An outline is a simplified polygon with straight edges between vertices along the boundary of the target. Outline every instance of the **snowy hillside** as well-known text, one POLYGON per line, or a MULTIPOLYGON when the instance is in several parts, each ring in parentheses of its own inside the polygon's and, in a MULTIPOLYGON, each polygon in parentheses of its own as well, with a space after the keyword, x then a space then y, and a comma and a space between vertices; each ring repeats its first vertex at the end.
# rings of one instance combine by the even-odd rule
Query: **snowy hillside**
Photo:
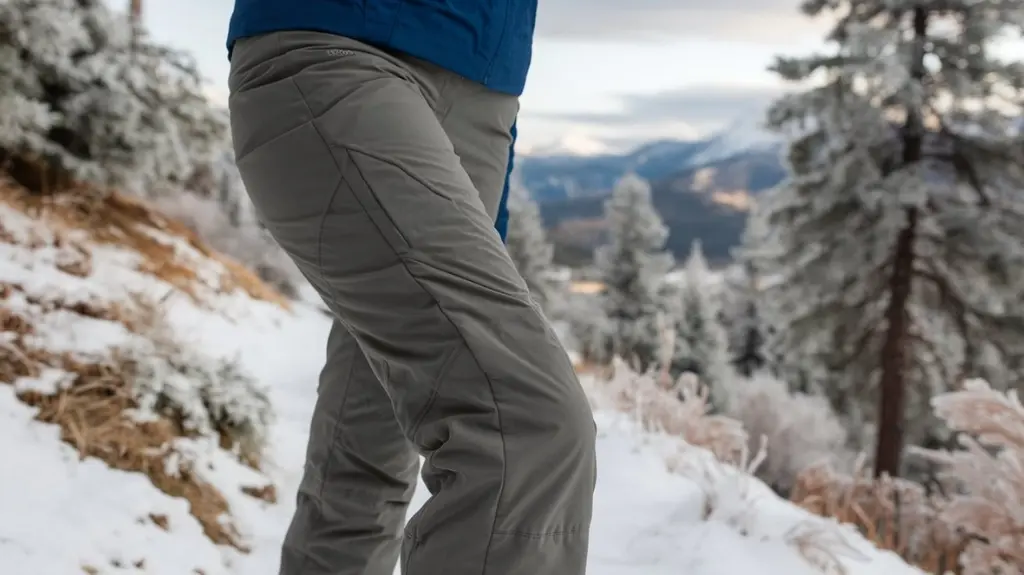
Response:
MULTIPOLYGON (((284 305, 243 271, 209 253, 180 230, 134 204, 101 208, 101 219, 71 218, 88 207, 56 209, 58 217, 34 218, 15 194, 0 193, 0 285, 5 367, 0 392, 0 559, 5 574, 46 575, 123 573, 233 575, 274 575, 279 546, 292 510, 329 322, 314 304, 284 305), (118 372, 82 368, 88 361, 117 360, 114 350, 158 341, 153 331, 128 312, 139 301, 156 301, 157 319, 180 348, 175 357, 198 361, 223 361, 242 376, 222 378, 206 400, 222 401, 225 410, 248 419, 252 427, 266 426, 265 447, 257 461, 245 458, 244 448, 223 449, 214 429, 168 435, 167 444, 143 452, 160 454, 176 473, 141 467, 101 448, 112 434, 101 425, 80 425, 68 414, 74 399, 85 397, 118 372), (16 359, 22 367, 62 357, 61 368, 11 369, 16 359), (118 232, 98 234, 95 227, 119 216, 118 232), (275 417, 263 417, 259 396, 265 393, 275 417), (258 374, 258 382, 251 383, 243 374, 258 374)), ((891 555, 877 552, 851 530, 809 515, 776 497, 766 487, 733 468, 718 465, 707 452, 681 444, 678 440, 644 433, 627 416, 606 407, 597 412, 600 469, 589 575, 810 575, 824 572, 837 559, 850 575, 920 575, 891 555), (666 461, 674 457, 677 465, 670 471, 666 461)), ((121 429, 121 439, 148 427, 141 405, 135 408, 138 429, 121 429)), ((586 382, 596 405, 607 406, 600 384, 586 382)), ((179 364, 177 372, 163 374, 167 382, 197 372, 179 364)), ((113 394, 94 400, 97 408, 128 399, 113 394)), ((414 505, 421 505, 426 493, 421 484, 414 505)))

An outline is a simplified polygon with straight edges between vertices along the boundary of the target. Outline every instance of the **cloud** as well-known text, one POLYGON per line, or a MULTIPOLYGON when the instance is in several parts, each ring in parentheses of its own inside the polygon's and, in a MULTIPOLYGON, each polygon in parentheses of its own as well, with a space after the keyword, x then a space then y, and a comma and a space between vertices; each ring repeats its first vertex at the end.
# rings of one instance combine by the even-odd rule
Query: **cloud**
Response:
POLYGON ((641 129, 649 127, 685 125, 697 132, 705 132, 717 129, 739 118, 762 113, 770 103, 782 93, 781 88, 771 87, 709 86, 693 86, 684 88, 645 94, 632 94, 619 97, 619 109, 613 112, 533 112, 523 111, 523 115, 539 120, 612 129, 632 128, 641 129))
POLYGON ((572 40, 588 39, 601 40, 655 41, 676 40, 682 37, 751 42, 767 42, 790 41, 810 34, 820 36, 823 23, 810 20, 799 12, 799 0, 540 0, 537 22, 537 34, 544 38, 572 40))

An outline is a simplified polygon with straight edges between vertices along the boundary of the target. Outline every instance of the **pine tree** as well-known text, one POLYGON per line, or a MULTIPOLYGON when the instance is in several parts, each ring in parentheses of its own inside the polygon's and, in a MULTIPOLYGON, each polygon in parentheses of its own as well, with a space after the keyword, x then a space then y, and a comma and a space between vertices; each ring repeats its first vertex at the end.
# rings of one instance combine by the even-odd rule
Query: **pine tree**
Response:
POLYGON ((764 317, 758 285, 759 277, 752 262, 743 262, 726 275, 722 315, 728 335, 730 363, 737 372, 745 377, 749 377, 768 366, 766 343, 768 327, 764 317))
POLYGON ((197 162, 206 158, 227 133, 226 115, 217 114, 207 103, 195 62, 181 53, 153 42, 130 18, 112 12, 104 0, 8 0, 0 3, 0 108, 5 112, 0 120, 0 159, 12 177, 35 192, 56 191, 82 181, 104 186, 116 186, 138 192, 166 182, 181 183, 188 177, 197 162))
POLYGON ((774 68, 786 81, 820 81, 816 87, 778 101, 769 114, 770 124, 793 138, 788 157, 790 179, 765 199, 772 256, 766 258, 774 275, 768 295, 782 314, 781 348, 796 357, 819 360, 836 378, 828 391, 839 413, 860 413, 877 422, 875 472, 898 475, 905 441, 919 442, 928 432, 928 398, 945 387, 972 364, 971 350, 994 349, 1001 365, 1019 361, 1024 335, 1021 304, 1024 255, 1024 144, 1015 126, 1021 106, 1024 65, 999 59, 992 48, 998 37, 1019 30, 1024 18, 1024 3, 988 0, 806 0, 802 9, 808 16, 835 15, 837 23, 828 38, 835 48, 831 54, 779 59, 774 68))
POLYGON ((712 402, 717 408, 722 408, 725 397, 724 388, 730 374, 727 351, 728 347, 727 335, 719 319, 718 306, 709 284, 709 269, 699 241, 693 243, 690 254, 684 266, 684 284, 679 288, 674 308, 675 342, 671 368, 673 375, 677 376, 685 372, 693 372, 710 390, 712 402))
POLYGON ((549 316, 553 310, 553 305, 557 300, 554 283, 551 278, 553 251, 553 247, 547 240, 539 208, 527 189, 514 180, 515 184, 511 188, 508 201, 509 219, 507 239, 508 251, 519 272, 526 282, 531 294, 549 316))
POLYGON ((636 362, 639 369, 647 369, 655 362, 661 343, 659 328, 659 316, 662 312, 659 291, 665 275, 672 265, 672 256, 663 249, 669 233, 653 206, 649 184, 632 172, 619 180, 604 207, 609 228, 610 242, 596 251, 595 258, 605 290, 601 297, 607 320, 609 343, 612 351, 625 359, 636 362))

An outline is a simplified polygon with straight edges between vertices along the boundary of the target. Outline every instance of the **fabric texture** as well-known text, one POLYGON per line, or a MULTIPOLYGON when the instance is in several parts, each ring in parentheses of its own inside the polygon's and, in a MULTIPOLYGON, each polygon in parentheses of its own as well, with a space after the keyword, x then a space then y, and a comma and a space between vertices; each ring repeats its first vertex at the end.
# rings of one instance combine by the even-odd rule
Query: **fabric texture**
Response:
POLYGON ((504 191, 518 97, 484 87, 431 62, 331 34, 291 30, 240 40, 233 49, 229 106, 238 168, 261 220, 310 281, 335 316, 311 428, 305 472, 282 554, 281 575, 391 575, 400 556, 404 575, 584 575, 596 473, 595 428, 588 403, 568 357, 509 258, 495 225, 504 191), (404 526, 420 455, 425 458, 421 476, 432 497, 404 526))

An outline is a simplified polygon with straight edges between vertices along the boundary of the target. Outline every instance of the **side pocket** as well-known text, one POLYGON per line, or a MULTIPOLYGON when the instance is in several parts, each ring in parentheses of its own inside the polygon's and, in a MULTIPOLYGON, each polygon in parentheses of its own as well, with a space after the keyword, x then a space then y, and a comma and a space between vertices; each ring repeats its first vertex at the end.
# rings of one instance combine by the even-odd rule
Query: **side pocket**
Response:
POLYGON ((369 183, 363 169, 360 166, 355 153, 349 149, 345 149, 345 173, 343 177, 343 185, 347 186, 362 208, 370 218, 393 250, 400 256, 408 253, 411 244, 400 229, 392 216, 384 207, 369 183))

